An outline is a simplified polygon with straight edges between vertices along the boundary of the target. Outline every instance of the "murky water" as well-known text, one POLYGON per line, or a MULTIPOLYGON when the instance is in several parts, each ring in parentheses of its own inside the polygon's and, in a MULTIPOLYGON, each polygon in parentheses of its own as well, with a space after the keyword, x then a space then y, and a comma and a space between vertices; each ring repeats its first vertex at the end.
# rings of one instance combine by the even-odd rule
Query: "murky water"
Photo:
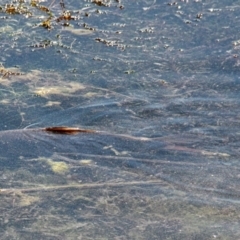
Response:
POLYGON ((0 29, 1 72, 0 85, 0 187, 1 191, 0 232, 1 239, 236 239, 240 236, 239 215, 240 208, 239 171, 239 60, 239 1, 139 1, 112 1, 35 2, 13 3, 2 1, 0 14, 2 25, 0 29), (71 126, 94 130, 97 132, 69 135, 55 134, 41 130, 49 126, 71 126))

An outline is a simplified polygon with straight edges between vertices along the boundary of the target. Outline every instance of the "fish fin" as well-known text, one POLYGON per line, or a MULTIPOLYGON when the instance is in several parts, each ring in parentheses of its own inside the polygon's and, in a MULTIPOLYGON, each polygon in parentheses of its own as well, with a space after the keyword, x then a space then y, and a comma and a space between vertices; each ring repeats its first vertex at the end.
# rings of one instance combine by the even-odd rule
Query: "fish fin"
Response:
POLYGON ((49 132, 55 134, 65 134, 72 135, 80 133, 95 133, 96 131, 88 129, 83 129, 72 127, 61 126, 57 126, 55 127, 48 127, 43 129, 44 131, 49 132))

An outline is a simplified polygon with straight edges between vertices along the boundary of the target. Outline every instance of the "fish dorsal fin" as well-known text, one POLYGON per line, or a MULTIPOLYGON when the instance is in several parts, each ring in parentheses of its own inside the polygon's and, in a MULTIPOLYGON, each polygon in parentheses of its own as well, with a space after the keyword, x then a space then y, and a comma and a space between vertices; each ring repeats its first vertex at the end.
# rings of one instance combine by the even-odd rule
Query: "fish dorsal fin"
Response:
POLYGON ((48 127, 43 129, 43 131, 49 132, 55 134, 65 134, 72 135, 80 133, 95 133, 96 131, 88 129, 83 129, 72 127, 61 126, 57 126, 55 127, 48 127))

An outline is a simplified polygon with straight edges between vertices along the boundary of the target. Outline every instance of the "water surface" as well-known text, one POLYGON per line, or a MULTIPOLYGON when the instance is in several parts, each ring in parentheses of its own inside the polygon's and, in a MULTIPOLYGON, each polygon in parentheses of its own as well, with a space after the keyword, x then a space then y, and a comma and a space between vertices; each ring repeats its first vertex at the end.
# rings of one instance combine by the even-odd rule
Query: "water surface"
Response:
POLYGON ((1 13, 3 25, 0 30, 1 47, 0 114, 1 201, 0 226, 2 239, 193 239, 235 239, 239 238, 239 123, 239 6, 238 1, 174 1, 142 1, 135 3, 124 1, 103 1, 103 5, 85 1, 78 3, 74 1, 45 3, 41 1, 36 8, 27 3, 13 3, 19 14, 9 14, 3 2, 1 13), (52 134, 38 129, 48 126, 64 126, 62 125, 93 129, 98 133, 68 135, 52 134), (48 30, 42 23, 49 19, 48 30), (50 12, 42 11, 46 5, 50 12), (62 17, 70 13, 71 18, 62 17))

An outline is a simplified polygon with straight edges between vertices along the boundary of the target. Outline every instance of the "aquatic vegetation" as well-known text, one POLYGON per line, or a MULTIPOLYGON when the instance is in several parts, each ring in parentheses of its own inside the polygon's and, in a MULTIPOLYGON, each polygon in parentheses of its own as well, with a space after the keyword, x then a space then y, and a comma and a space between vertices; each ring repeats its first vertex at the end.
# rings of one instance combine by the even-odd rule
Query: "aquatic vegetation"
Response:
POLYGON ((0 68, 0 74, 2 74, 2 78, 6 78, 10 76, 16 76, 23 75, 23 73, 19 72, 17 72, 18 69, 14 68, 10 68, 16 70, 14 71, 9 70, 11 69, 7 69, 2 66, 0 68))

